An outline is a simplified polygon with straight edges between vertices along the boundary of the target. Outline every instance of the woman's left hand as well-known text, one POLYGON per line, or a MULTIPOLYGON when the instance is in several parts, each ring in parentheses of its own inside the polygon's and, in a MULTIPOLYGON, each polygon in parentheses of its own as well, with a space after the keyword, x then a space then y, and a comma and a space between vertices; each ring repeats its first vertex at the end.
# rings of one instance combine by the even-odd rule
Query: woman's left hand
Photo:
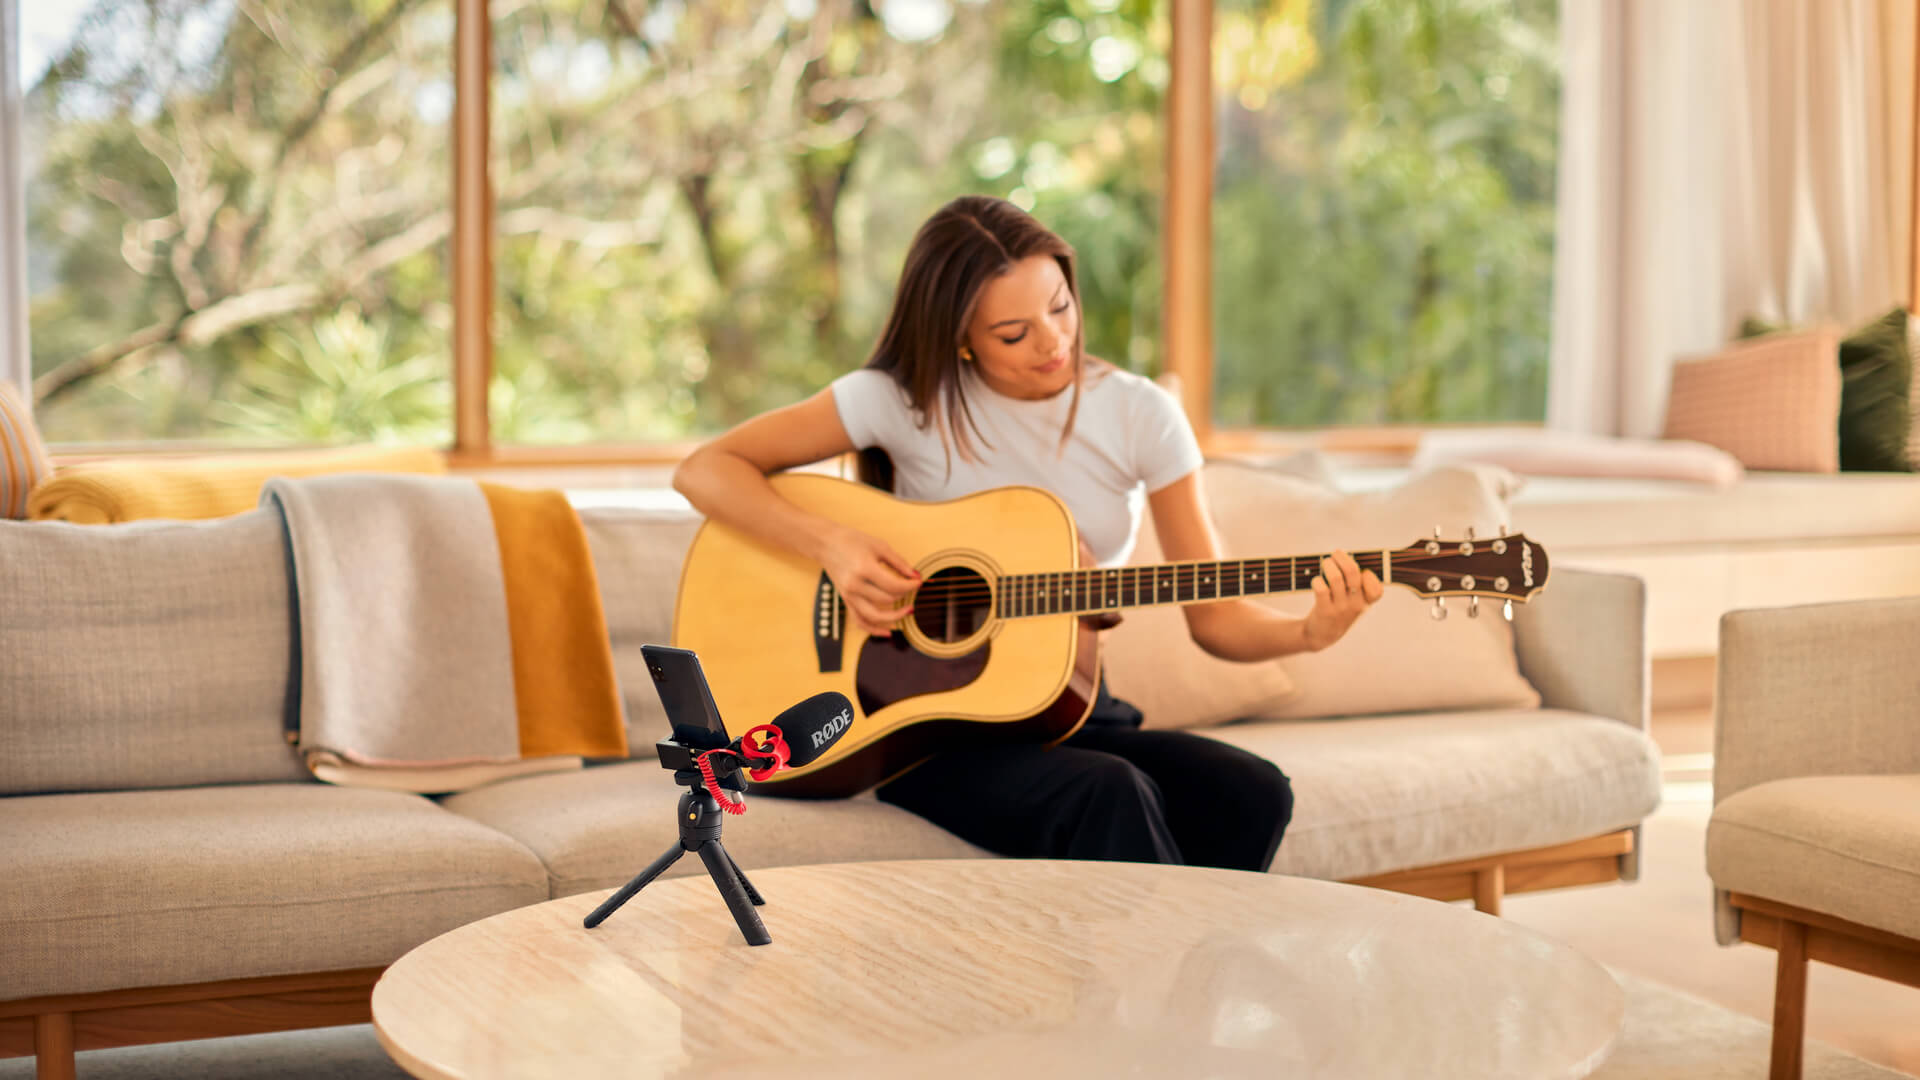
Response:
POLYGON ((1315 651, 1327 648, 1342 638, 1356 621, 1383 593, 1384 587, 1378 575, 1371 570, 1362 572, 1352 556, 1342 550, 1322 560, 1320 575, 1315 577, 1311 585, 1316 602, 1303 623, 1303 637, 1308 650, 1315 651))

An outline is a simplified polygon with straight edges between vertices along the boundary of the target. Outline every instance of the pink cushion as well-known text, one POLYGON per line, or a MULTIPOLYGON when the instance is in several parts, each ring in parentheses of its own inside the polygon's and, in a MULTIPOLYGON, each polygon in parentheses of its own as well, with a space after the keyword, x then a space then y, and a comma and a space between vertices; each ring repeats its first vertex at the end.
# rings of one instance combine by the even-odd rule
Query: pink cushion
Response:
POLYGON ((1680 359, 1673 368, 1665 432, 1666 438, 1697 441, 1725 450, 1750 469, 1830 473, 1839 471, 1838 424, 1842 377, 1838 361, 1839 332, 1829 327, 1801 332, 1774 334, 1709 355, 1680 359))
POLYGON ((1724 487, 1737 483, 1746 472, 1738 459, 1723 449, 1696 441, 1636 439, 1539 429, 1472 429, 1457 431, 1437 430, 1423 435, 1411 466, 1417 471, 1448 464, 1477 463, 1496 465, 1527 475, 1613 477, 1675 480, 1724 487))

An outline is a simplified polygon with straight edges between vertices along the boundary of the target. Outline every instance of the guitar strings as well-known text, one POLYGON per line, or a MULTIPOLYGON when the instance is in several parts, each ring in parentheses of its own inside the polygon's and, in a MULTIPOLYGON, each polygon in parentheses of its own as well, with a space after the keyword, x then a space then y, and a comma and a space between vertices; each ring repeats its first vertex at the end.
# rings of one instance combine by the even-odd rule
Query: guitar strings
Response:
MULTIPOLYGON (((1017 576, 1033 581, 1051 577, 1077 576, 1079 582, 1095 581, 1104 575, 1133 574, 1138 580, 1140 571, 1150 571, 1145 580, 1159 583, 1163 571, 1171 570, 1171 576, 1176 583, 1187 584, 1202 575, 1218 574, 1225 579, 1237 574, 1244 579, 1250 566, 1266 562, 1267 577, 1280 576, 1272 565, 1289 557, 1275 557, 1158 564, 1112 568, 1083 568, 1061 571, 1044 571, 1018 575, 1000 575, 997 580, 1004 582, 1017 576)), ((1438 558, 1452 558, 1450 554, 1435 555, 1395 553, 1393 562, 1399 564, 1419 563, 1438 558)), ((1383 561, 1377 551, 1354 556, 1356 564, 1363 569, 1381 569, 1383 561)), ((1302 562, 1318 572, 1318 563, 1324 556, 1300 556, 1291 561, 1290 576, 1296 576, 1302 562)), ((983 576, 970 576, 964 586, 947 586, 945 582, 935 581, 921 587, 923 592, 941 586, 952 588, 978 588, 983 576)), ((1460 571, 1436 570, 1440 574, 1462 574, 1460 571)), ((1104 585, 1115 584, 1109 579, 1099 582, 1104 585)))
MULTIPOLYGON (((1009 583, 1008 576, 1001 577, 1000 592, 1010 596, 1035 587, 1040 592, 1068 594, 1083 592, 1095 595, 1140 591, 1138 587, 1131 587, 1124 581, 1083 578, 1078 581, 1044 581, 1050 574, 1045 572, 1035 575, 1013 575, 1029 578, 1025 583, 1009 583)), ((937 581, 920 587, 916 596, 941 601, 984 599, 994 594, 994 586, 975 579, 961 584, 949 584, 937 581)), ((1171 575, 1154 574, 1134 579, 1138 586, 1156 590, 1170 583, 1179 588, 1205 583, 1203 576, 1213 572, 1184 569, 1171 575)), ((1483 575, 1436 568, 1426 568, 1426 575, 1455 581, 1483 575)), ((1270 573, 1264 576, 1267 582, 1296 579, 1298 574, 1270 573)), ((1243 587, 1256 579, 1242 572, 1239 576, 1243 587)), ((1235 575, 1230 571, 1220 575, 1223 582, 1231 582, 1235 575)), ((1361 569, 1379 569, 1362 562, 1361 569)), ((1314 576, 1321 576, 1316 566, 1314 576)))
MULTIPOLYGON (((947 603, 992 599, 992 589, 982 592, 977 589, 955 591, 950 597, 944 590, 932 592, 932 606, 937 608, 947 603)), ((1466 577, 1481 577, 1458 571, 1430 569, 1429 576, 1441 579, 1443 583, 1457 584, 1466 577)), ((1249 594, 1242 593, 1234 596, 1195 597, 1173 601, 1178 604, 1242 598, 1249 594)), ((1005 598, 1046 602, 1050 597, 1038 595, 1023 597, 1008 591, 1005 598)), ((1080 611, 1075 604, 1075 609, 1057 612, 1035 611, 1023 614, 1035 616, 1053 614, 1074 614, 1080 611)), ((910 612, 903 617, 886 625, 903 627, 915 617, 910 612)), ((1071 599, 1073 590, 1061 589, 1061 596, 1071 599)), ((929 591, 922 589, 916 595, 916 607, 919 598, 927 596, 929 591)), ((1122 607, 1131 606, 1154 606, 1150 600, 1147 604, 1117 605, 1122 607)), ((1505 594, 1488 590, 1488 596, 1501 596, 1505 594)), ((1022 617, 1021 613, 997 617, 1022 617)), ((1087 610, 1106 610, 1103 605, 1087 610)), ((1297 588, 1286 591, 1303 591, 1297 588)))
MULTIPOLYGON (((1111 573, 1115 571, 1062 571, 1023 576, 1031 580, 1022 584, 1005 584, 1009 576, 1002 576, 1001 595, 1021 599, 1044 598, 1056 593, 1069 598, 1080 592, 1093 597, 1113 593, 1140 592, 1137 587, 1130 590, 1123 582, 1083 579, 1079 582, 1052 582, 1029 594, 1022 594, 1051 573, 1066 574, 1111 573)), ((990 600, 995 594, 994 586, 974 580, 955 585, 937 581, 921 587, 916 594, 917 600, 927 600, 938 606, 946 603, 990 600)), ((1175 587, 1190 586, 1200 582, 1202 573, 1212 573, 1185 563, 1170 578, 1175 587)), ((1437 568, 1425 568, 1427 576, 1456 583, 1468 577, 1478 578, 1482 575, 1437 568)), ((1146 577, 1142 583, 1153 591, 1168 583, 1167 579, 1155 574, 1146 577)), ((1378 559, 1371 562, 1356 556, 1356 562, 1364 569, 1378 569, 1378 559)), ((1424 555, 1394 560, 1405 564, 1437 557, 1424 555)), ((1277 575, 1269 573, 1266 577, 1268 584, 1278 576, 1290 580, 1298 575, 1277 575)), ((1205 599, 1229 599, 1245 596, 1245 592, 1232 596, 1216 596, 1205 599)), ((1230 572, 1221 576, 1223 581, 1232 579, 1230 572)), ((1288 590, 1256 590, 1261 591, 1297 591, 1299 587, 1288 590)), ((1243 572, 1242 586, 1248 583, 1243 572)), ((1188 602, 1201 598, 1189 597, 1188 602)))

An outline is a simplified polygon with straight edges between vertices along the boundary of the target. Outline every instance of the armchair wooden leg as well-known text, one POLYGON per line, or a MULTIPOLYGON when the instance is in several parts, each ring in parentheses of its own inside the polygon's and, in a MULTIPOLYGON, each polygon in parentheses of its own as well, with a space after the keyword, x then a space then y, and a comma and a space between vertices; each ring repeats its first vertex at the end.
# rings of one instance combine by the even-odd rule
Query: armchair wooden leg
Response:
POLYGON ((1776 995, 1774 1011, 1770 1076, 1771 1080, 1801 1080, 1803 1055, 1807 973, 1807 928, 1801 923, 1781 920, 1777 947, 1776 995))
POLYGON ((36 1080, 76 1080, 75 1048, 72 1015, 66 1012, 35 1015, 36 1080))
POLYGON ((1501 904, 1505 889, 1504 865, 1498 863, 1475 872, 1473 877, 1474 905, 1478 911, 1497 917, 1501 915, 1501 904))

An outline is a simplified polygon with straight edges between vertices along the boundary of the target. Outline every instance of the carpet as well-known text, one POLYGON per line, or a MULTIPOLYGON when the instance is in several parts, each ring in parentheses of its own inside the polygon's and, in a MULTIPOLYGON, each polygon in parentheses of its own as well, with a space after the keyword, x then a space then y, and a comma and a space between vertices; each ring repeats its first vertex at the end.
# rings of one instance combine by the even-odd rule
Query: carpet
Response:
MULTIPOLYGON (((1609 1060, 1592 1077, 1597 1080, 1763 1080, 1768 1074, 1772 1025, 1637 976, 1616 970, 1612 972, 1625 992, 1627 1007, 1622 1033, 1609 1060)), ((1867 1061, 1810 1039, 1804 1054, 1804 1080, 1906 1080, 1909 1075, 1867 1061)))
MULTIPOLYGON (((79 1056, 78 1080, 254 1080, 268 1077, 294 1080, 405 1080, 406 1074, 386 1057, 369 1025, 86 1052, 79 1056)), ((1630 974, 1615 972, 1627 996, 1624 1030, 1609 1061, 1594 1076, 1595 1080, 1759 1080, 1767 1075, 1770 1027, 1761 1022, 1630 974)), ((1808 1043, 1804 1080, 1905 1080, 1908 1076, 1817 1043, 1808 1043)), ((31 1058, 0 1059, 0 1080, 32 1080, 31 1058)))

